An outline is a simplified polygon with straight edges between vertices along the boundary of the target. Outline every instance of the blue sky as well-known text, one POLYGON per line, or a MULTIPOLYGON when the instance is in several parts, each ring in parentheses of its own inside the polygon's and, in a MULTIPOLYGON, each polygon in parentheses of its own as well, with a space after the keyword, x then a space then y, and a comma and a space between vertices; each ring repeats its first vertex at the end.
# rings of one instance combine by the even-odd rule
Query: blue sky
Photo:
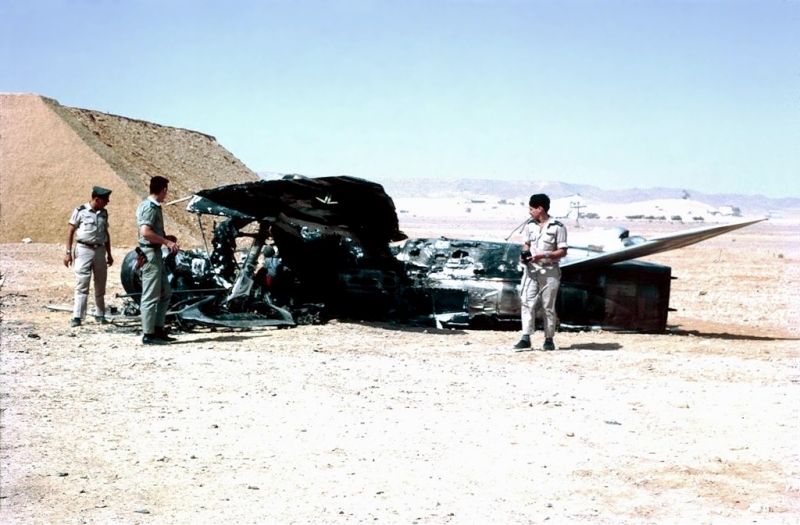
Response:
POLYGON ((71 105, 208 133, 252 169, 315 176, 347 174, 369 179, 456 178, 555 180, 613 189, 663 187, 685 188, 703 192, 800 197, 800 2, 793 0, 328 0, 183 0, 3 0, 0 4, 0 91, 37 93, 71 105))

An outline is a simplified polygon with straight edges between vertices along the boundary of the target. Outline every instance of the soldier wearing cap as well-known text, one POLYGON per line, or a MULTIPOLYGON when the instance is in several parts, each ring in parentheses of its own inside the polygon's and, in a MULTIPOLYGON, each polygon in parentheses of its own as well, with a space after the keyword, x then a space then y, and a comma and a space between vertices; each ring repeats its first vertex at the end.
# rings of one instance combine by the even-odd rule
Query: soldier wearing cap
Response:
POLYGON ((95 319, 102 324, 106 324, 105 311, 105 294, 107 278, 107 267, 113 264, 108 219, 106 208, 110 198, 111 190, 94 185, 90 201, 75 208, 70 216, 66 253, 64 257, 65 267, 73 266, 76 277, 73 317, 70 326, 80 326, 86 315, 90 282, 94 273, 95 319), (73 240, 76 244, 73 250, 73 240))

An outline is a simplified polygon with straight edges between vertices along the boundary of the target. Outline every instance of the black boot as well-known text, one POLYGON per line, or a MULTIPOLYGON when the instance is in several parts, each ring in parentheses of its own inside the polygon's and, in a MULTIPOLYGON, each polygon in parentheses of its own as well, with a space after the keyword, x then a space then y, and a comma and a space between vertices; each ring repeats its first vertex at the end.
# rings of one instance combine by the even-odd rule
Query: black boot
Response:
POLYGON ((546 338, 543 345, 542 349, 546 351, 551 351, 556 349, 552 338, 546 338))
POLYGON ((154 337, 163 341, 170 342, 176 341, 177 339, 169 336, 167 332, 164 327, 155 327, 154 337))
POLYGON ((512 347, 515 349, 527 349, 531 348, 530 336, 528 335, 523 335, 518 343, 517 343, 512 347))
POLYGON ((155 334, 144 334, 142 338, 142 344, 147 345, 165 345, 170 344, 169 341, 164 340, 159 338, 157 338, 155 334))

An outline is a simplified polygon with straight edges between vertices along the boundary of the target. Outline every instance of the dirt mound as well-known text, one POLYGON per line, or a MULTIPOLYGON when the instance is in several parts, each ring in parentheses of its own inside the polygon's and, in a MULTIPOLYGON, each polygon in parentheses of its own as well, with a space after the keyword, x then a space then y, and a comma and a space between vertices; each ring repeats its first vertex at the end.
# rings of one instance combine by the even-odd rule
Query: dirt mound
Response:
MULTIPOLYGON (((113 190, 109 211, 113 245, 132 246, 137 241, 135 207, 147 195, 149 178, 158 174, 171 180, 169 199, 179 199, 201 189, 227 184, 258 180, 258 176, 218 143, 214 137, 194 131, 166 126, 86 109, 66 107, 53 100, 33 94, 4 94, 0 97, 0 243, 19 242, 25 237, 41 243, 62 243, 66 241, 67 223, 72 208, 89 200, 92 186, 100 185, 113 190)), ((202 242, 195 217, 185 211, 182 204, 165 208, 166 232, 177 235, 184 246, 197 246, 202 242)))

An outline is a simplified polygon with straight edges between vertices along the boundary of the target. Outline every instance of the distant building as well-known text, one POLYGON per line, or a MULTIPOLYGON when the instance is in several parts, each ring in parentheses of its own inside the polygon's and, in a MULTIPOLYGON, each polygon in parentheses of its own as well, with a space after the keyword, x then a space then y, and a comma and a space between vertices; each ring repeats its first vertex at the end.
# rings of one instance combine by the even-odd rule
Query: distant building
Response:
POLYGON ((555 218, 559 218, 563 219, 581 216, 583 215, 582 209, 586 208, 587 205, 585 199, 578 194, 570 196, 551 200, 549 215, 555 218))
POLYGON ((724 216, 729 216, 740 217, 742 216, 740 208, 734 206, 728 205, 724 205, 719 208, 719 213, 724 216))

